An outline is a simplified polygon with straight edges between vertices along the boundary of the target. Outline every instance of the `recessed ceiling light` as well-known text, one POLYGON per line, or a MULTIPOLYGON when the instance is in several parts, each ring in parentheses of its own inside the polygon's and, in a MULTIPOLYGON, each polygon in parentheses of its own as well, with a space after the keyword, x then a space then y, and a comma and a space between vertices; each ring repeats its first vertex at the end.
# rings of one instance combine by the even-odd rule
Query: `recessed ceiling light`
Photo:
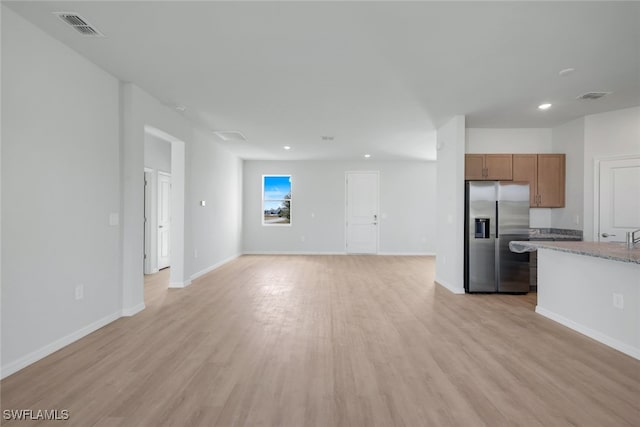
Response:
POLYGON ((187 107, 183 105, 176 105, 175 108, 177 111, 184 112, 187 110, 187 107))
POLYGON ((553 104, 548 103, 544 103, 540 105, 537 107, 541 110, 545 110, 549 109, 552 105, 553 104))
POLYGON ((559 70, 559 75, 562 76, 566 76, 574 72, 576 70, 573 68, 567 68, 560 71, 559 70))
POLYGON ((369 154, 364 154, 365 159, 366 158, 370 158, 372 156, 369 154))
POLYGON ((286 145, 282 147, 284 148, 282 149, 286 150, 290 150, 291 148, 291 147, 286 145))

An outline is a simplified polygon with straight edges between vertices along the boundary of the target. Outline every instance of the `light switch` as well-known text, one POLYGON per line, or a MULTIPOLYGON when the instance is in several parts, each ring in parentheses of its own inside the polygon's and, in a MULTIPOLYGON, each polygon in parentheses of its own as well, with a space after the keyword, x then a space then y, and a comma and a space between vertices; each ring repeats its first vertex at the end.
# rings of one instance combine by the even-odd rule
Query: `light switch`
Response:
POLYGON ((118 226, 119 224, 119 214, 117 213, 110 213, 109 216, 109 226, 118 226))
POLYGON ((206 206, 206 202, 205 200, 201 200, 200 202, 200 206, 204 207, 206 206))

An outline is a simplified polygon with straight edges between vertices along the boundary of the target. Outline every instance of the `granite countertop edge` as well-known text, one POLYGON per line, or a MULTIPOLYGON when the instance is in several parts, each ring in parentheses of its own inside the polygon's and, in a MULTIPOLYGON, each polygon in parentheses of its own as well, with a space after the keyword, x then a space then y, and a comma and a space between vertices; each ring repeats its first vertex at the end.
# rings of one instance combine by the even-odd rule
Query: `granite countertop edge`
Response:
POLYGON ((640 264, 640 249, 627 249, 625 243, 582 242, 522 241, 510 241, 509 246, 510 250, 517 253, 532 252, 540 248, 581 255, 589 256, 622 262, 640 264))
POLYGON ((537 234, 531 234, 529 237, 531 241, 556 240, 579 241, 583 240, 579 236, 562 234, 554 233, 541 233, 537 234))

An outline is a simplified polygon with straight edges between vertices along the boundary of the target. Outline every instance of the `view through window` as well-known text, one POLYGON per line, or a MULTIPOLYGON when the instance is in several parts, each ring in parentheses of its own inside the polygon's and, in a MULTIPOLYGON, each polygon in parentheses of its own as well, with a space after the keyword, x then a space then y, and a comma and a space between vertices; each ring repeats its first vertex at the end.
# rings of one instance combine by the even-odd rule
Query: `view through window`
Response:
POLYGON ((291 175, 263 175, 263 225, 291 225, 291 175))

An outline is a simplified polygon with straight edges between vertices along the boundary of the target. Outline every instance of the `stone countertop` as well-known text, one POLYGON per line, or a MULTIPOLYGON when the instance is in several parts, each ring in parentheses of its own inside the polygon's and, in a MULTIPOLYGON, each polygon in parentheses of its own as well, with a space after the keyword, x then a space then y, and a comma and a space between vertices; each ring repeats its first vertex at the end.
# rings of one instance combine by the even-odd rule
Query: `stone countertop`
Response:
POLYGON ((530 241, 551 241, 555 240, 556 241, 560 240, 573 241, 582 241, 581 237, 575 235, 571 235, 554 233, 538 233, 529 235, 530 241))
POLYGON ((575 241, 571 242, 549 241, 510 241, 509 246, 510 250, 517 253, 532 252, 540 248, 553 250, 607 259, 617 261, 640 264, 640 248, 628 249, 625 243, 611 242, 591 242, 575 241))

